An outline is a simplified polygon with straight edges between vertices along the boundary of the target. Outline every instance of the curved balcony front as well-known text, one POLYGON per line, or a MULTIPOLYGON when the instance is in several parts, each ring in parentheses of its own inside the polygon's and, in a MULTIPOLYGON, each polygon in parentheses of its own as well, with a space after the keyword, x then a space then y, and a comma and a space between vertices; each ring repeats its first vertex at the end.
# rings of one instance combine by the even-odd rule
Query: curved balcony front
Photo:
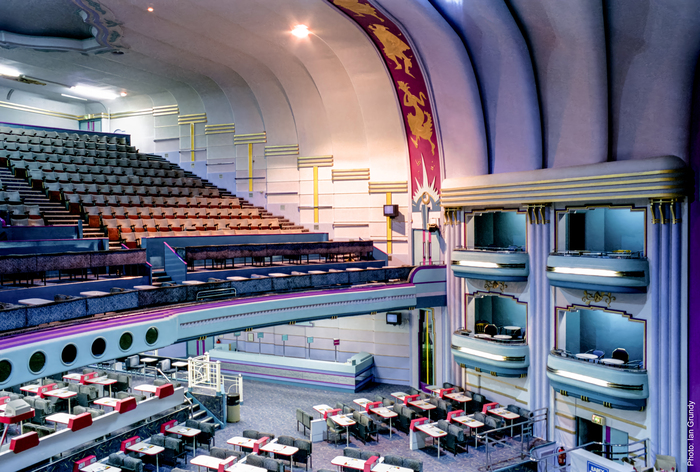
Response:
POLYGON ((453 250, 451 264, 454 275, 458 277, 486 280, 511 281, 526 281, 529 274, 529 258, 527 253, 520 251, 501 250, 457 249, 453 250))
POLYGON ((583 253, 555 253, 549 255, 547 261, 547 276, 551 285, 559 287, 612 292, 645 292, 649 282, 648 260, 644 258, 614 253, 601 253, 597 254, 583 253))
POLYGON ((504 342, 493 340, 475 338, 471 333, 464 331, 455 331, 452 337, 452 351, 455 361, 461 365, 496 376, 505 377, 524 377, 527 373, 529 365, 529 347, 524 341, 512 341, 504 342))
POLYGON ((564 356, 553 352, 548 356, 547 375, 553 388, 562 395, 577 397, 583 400, 601 404, 607 407, 628 410, 644 410, 649 393, 647 371, 641 368, 637 369, 595 363, 564 356))

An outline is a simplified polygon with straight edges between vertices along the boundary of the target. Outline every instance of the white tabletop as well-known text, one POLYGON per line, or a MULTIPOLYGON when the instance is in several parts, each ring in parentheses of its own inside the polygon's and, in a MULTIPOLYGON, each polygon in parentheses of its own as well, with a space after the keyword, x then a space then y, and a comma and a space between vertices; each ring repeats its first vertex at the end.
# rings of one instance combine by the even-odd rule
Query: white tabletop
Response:
POLYGON ((327 411, 334 409, 330 406, 325 404, 320 404, 322 405, 317 405, 312 407, 313 409, 322 415, 327 411))
POLYGON ((438 392, 442 387, 435 385, 429 385, 425 387, 426 389, 431 391, 432 392, 438 392))
POLYGON ((116 467, 108 465, 104 463, 96 462, 97 463, 90 464, 79 470, 82 472, 121 472, 121 468, 116 467))
POLYGON ((250 448, 250 449, 254 448, 255 440, 251 438, 239 437, 233 437, 226 441, 229 444, 241 447, 250 448))
POLYGON ((159 359, 148 357, 142 357, 144 358, 140 358, 140 362, 143 363, 157 362, 158 360, 159 359))
POLYGON ((157 286, 149 285, 137 285, 133 287, 133 288, 137 290, 147 290, 159 288, 157 286))
POLYGON ((112 385, 118 382, 116 379, 111 379, 106 376, 102 376, 104 377, 99 377, 86 380, 86 383, 104 385, 112 385))
POLYGON ((60 388, 62 389, 57 389, 49 391, 44 393, 44 395, 64 399, 68 398, 72 398, 78 395, 78 393, 67 389, 68 388, 60 388))
POLYGON ((475 338, 490 339, 492 338, 492 336, 484 333, 478 333, 474 335, 475 338))
POLYGON ((341 426, 350 426, 356 424, 356 423, 352 418, 347 415, 334 415, 336 416, 331 416, 331 419, 337 424, 341 426))
POLYGON ((445 397, 458 402, 468 402, 473 400, 469 397, 461 393, 457 392, 458 393, 449 393, 444 395, 445 397))
POLYGON ((392 396, 398 400, 401 401, 405 400, 403 399, 409 394, 402 392, 395 392, 390 394, 392 396))
POLYGON ((99 291, 86 291, 84 292, 80 292, 81 297, 82 296, 88 297, 99 296, 110 295, 110 293, 109 292, 99 291))
POLYGON ((380 407, 378 408, 370 409, 371 412, 376 414, 384 418, 392 418, 397 416, 399 415, 386 407, 380 407))
POLYGON ((300 450, 296 447, 290 446, 280 444, 276 442, 270 442, 259 448, 266 452, 270 452, 281 455, 290 456, 294 454, 300 450))
POLYGON ((233 458, 235 461, 235 455, 225 459, 221 459, 206 455, 200 455, 191 459, 190 463, 194 465, 216 470, 220 464, 229 462, 233 458))
POLYGON ((431 436, 436 438, 446 436, 447 432, 443 431, 433 424, 422 424, 414 426, 419 430, 431 436))
POLYGON ((227 472, 267 472, 266 469, 250 465, 243 462, 237 462, 232 466, 226 469, 227 472))
POLYGON ((38 391, 39 387, 43 386, 39 384, 31 384, 33 385, 28 385, 20 387, 20 390, 24 392, 31 393, 35 393, 35 395, 38 391))
POLYGON ((504 335, 498 334, 500 335, 494 335, 493 338, 495 339, 508 340, 512 339, 512 336, 510 335, 504 335))
POLYGON ((235 281, 239 281, 248 280, 248 278, 247 277, 235 276, 230 276, 232 277, 227 277, 227 280, 235 281))
POLYGON ((69 380, 80 381, 81 379, 82 374, 76 373, 70 373, 72 374, 67 374, 63 376, 63 379, 69 380))
POLYGON ((189 365, 188 362, 184 361, 177 361, 170 364, 174 367, 186 367, 189 365))
POLYGON ((291 276, 289 274, 279 273, 269 273, 268 276, 271 277, 279 278, 282 277, 287 277, 291 276))
POLYGON ((104 397, 94 401, 93 403, 98 405, 112 407, 112 408, 116 408, 117 402, 121 401, 120 400, 116 398, 108 397, 104 397))
POLYGON ((454 417, 453 415, 452 420, 471 428, 476 428, 484 426, 484 424, 476 420, 470 415, 462 415, 464 416, 454 417))
POLYGON ((336 466, 343 467, 354 468, 352 469, 363 470, 364 468, 365 460, 353 458, 342 456, 336 456, 331 462, 331 464, 336 466))
POLYGON ((600 359, 600 362, 604 364, 615 365, 621 365, 625 363, 623 360, 619 359, 610 358, 606 358, 604 359, 600 359))
POLYGON ((177 425, 166 430, 166 432, 183 436, 188 437, 193 437, 201 433, 201 430, 180 425, 177 425))
POLYGON ((203 284, 204 282, 196 280, 187 280, 180 282, 185 285, 194 285, 203 284))
POLYGON ((521 416, 517 414, 510 411, 505 408, 501 407, 502 408, 497 408, 488 410, 489 412, 510 420, 515 419, 520 417, 521 416))
POLYGON ((143 442, 141 442, 128 447, 127 446, 127 450, 144 454, 149 455, 155 455, 160 453, 164 451, 163 447, 143 442))
POLYGON ((598 356, 594 354, 584 353, 579 353, 574 356, 580 359, 591 360, 595 360, 599 358, 598 356))
POLYGON ((325 271, 315 270, 311 270, 307 272, 310 274, 315 275, 325 274, 326 273, 325 271))
POLYGON ((517 330, 522 329, 518 326, 504 326, 501 328, 505 329, 510 330, 517 330))
POLYGON ((51 422, 65 424, 67 425, 69 422, 69 420, 76 417, 76 415, 74 415, 66 413, 57 413, 45 417, 45 420, 51 422))
POLYGON ((355 403, 364 409, 367 404, 371 402, 371 400, 364 398, 361 398, 353 400, 354 402, 355 403))
POLYGON ((134 387, 134 390, 139 391, 150 393, 155 393, 157 388, 157 386, 149 384, 143 384, 138 386, 134 387))
POLYGON ((410 402, 408 403, 409 405, 417 407, 423 410, 429 410, 437 408, 437 406, 430 403, 424 400, 418 400, 416 401, 410 402))
POLYGON ((382 463, 375 464, 373 468, 372 467, 372 472, 413 472, 413 469, 405 468, 403 467, 386 464, 382 462, 382 463))
POLYGON ((55 302, 54 301, 40 298, 30 298, 28 299, 17 300, 19 304, 34 306, 32 305, 41 305, 51 303, 55 302))

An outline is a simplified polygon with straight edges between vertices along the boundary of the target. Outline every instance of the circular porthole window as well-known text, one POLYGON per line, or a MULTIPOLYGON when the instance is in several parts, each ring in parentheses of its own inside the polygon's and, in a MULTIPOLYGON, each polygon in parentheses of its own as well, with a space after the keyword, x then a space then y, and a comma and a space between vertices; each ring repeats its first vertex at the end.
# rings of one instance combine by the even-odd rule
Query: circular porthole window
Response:
POLYGON ((92 355, 95 357, 99 357, 103 355, 106 349, 106 342, 104 338, 98 338, 93 341, 91 348, 92 355))
POLYGON ((12 372, 12 364, 7 360, 1 360, 0 363, 0 383, 2 383, 6 382, 9 378, 12 372))
POLYGON ((119 340, 119 346, 121 350, 126 351, 130 349, 133 343, 133 335, 129 332, 124 332, 121 336, 119 340))
POLYGON ((158 339, 159 334, 157 328, 153 327, 152 327, 147 330, 145 338, 146 342, 148 345, 152 345, 156 343, 158 339))
POLYGON ((73 344, 67 344, 63 349, 61 355, 61 359, 64 364, 69 365, 75 361, 77 357, 77 347, 73 344))
POLYGON ((45 366, 46 360, 46 356, 42 351, 37 351, 30 356, 29 363, 29 370, 33 373, 38 373, 42 371, 45 366))

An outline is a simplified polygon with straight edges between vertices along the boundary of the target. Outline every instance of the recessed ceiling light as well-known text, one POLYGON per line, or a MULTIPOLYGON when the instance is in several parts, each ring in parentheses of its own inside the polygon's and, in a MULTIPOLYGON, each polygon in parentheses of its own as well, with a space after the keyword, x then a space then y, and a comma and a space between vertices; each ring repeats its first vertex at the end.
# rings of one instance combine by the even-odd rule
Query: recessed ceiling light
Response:
POLYGON ((148 7, 147 10, 149 12, 153 12, 154 10, 154 8, 152 7, 148 7))
POLYGON ((8 66, 2 65, 0 63, 0 75, 2 75, 12 77, 19 77, 21 74, 18 70, 8 66))
POLYGON ((90 98, 110 100, 117 98, 118 95, 110 91, 88 86, 79 85, 69 88, 77 94, 85 96, 90 98))
POLYGON ((75 99, 83 101, 87 101, 87 99, 85 98, 78 97, 71 95, 66 94, 62 94, 60 95, 69 98, 75 99))
POLYGON ((127 96, 127 92, 120 92, 120 96, 122 97, 126 97, 127 96))
POLYGON ((301 25, 301 24, 293 27, 291 33, 295 36, 299 38, 304 38, 306 37, 311 33, 306 25, 301 25))

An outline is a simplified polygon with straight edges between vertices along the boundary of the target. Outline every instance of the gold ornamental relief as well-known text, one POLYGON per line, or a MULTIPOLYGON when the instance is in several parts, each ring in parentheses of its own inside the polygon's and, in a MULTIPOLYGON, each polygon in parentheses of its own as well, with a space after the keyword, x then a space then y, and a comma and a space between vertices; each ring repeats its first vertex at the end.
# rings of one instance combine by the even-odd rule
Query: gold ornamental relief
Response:
POLYGON ((435 146, 432 140, 433 134, 433 123, 431 114, 424 111, 421 107, 425 105, 426 98, 423 92, 420 92, 418 97, 412 94, 408 85, 402 81, 398 81, 399 89, 404 93, 403 102, 404 106, 414 108, 414 113, 408 113, 407 118, 408 124, 411 132, 414 136, 410 138, 417 149, 420 138, 429 142, 431 146, 431 151, 434 156, 435 146))
POLYGON ((356 15, 361 18, 364 18, 365 15, 373 17, 382 22, 386 21, 379 17, 375 9, 371 5, 359 3, 359 0, 333 0, 333 3, 337 6, 353 12, 356 15))
POLYGON ((395 70, 402 70, 402 65, 400 61, 403 61, 403 69, 407 75, 415 78, 410 72, 410 68, 413 67, 411 59, 406 55, 405 51, 410 51, 410 47, 402 40, 397 36, 390 32, 384 25, 373 24, 368 26, 369 30, 372 31, 377 38, 382 44, 385 55, 396 64, 395 70))

